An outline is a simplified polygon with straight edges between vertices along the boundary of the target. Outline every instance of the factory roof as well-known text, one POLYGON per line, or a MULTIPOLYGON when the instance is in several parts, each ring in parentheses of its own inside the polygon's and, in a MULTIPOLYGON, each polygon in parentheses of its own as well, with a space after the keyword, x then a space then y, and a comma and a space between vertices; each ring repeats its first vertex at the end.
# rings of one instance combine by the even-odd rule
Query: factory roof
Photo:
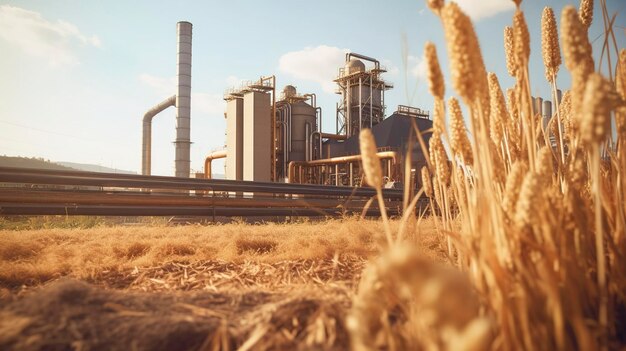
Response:
MULTIPOLYGON (((417 118, 396 112, 372 128, 372 132, 375 138, 378 148, 390 148, 403 150, 409 139, 410 132, 413 127, 411 120, 414 120, 421 132, 432 128, 432 120, 425 118, 417 118)), ((334 140, 327 141, 331 146, 333 156, 359 154, 359 139, 357 134, 342 142, 334 140)), ((429 133, 423 137, 427 141, 431 134, 429 133)))

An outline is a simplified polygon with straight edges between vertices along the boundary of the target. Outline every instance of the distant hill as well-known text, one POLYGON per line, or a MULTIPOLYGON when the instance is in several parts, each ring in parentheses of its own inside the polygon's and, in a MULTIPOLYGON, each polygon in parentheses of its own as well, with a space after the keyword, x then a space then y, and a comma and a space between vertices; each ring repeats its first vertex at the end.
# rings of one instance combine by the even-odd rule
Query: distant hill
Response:
POLYGON ((75 163, 71 162, 57 162, 57 164, 77 170, 92 172, 112 173, 123 174, 138 174, 135 172, 111 168, 98 165, 88 164, 75 163))
POLYGON ((121 170, 97 165, 68 162, 54 162, 40 158, 35 158, 4 156, 0 156, 0 167, 10 167, 29 168, 51 170, 58 170, 77 171, 75 170, 94 172, 114 173, 121 174, 136 174, 136 172, 121 170))
POLYGON ((9 167, 30 168, 52 170, 76 170, 70 167, 61 165, 42 158, 10 157, 12 156, 0 156, 0 167, 9 167))

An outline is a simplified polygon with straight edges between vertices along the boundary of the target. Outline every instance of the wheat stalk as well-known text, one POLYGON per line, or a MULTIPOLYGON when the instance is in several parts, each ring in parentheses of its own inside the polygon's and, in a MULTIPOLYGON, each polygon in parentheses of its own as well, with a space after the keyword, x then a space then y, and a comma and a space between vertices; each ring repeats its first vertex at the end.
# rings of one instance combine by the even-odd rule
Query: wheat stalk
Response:
POLYGON ((366 128, 361 130, 359 137, 360 150, 366 181, 369 185, 376 189, 378 202, 385 228, 386 240, 391 247, 393 241, 392 239, 384 201, 382 194, 382 189, 383 181, 381 165, 377 152, 377 148, 375 140, 371 130, 366 128))

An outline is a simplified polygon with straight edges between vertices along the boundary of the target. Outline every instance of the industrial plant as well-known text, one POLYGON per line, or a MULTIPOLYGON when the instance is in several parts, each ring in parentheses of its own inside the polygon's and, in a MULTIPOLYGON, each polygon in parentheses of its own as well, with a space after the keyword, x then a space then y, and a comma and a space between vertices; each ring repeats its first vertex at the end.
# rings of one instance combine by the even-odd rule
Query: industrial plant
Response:
MULTIPOLYGON (((316 104, 316 94, 312 92, 301 93, 292 84, 278 89, 275 76, 266 76, 229 89, 224 93, 226 126, 225 150, 216 151, 206 156, 204 172, 195 177, 212 178, 212 160, 225 157, 225 175, 228 180, 346 186, 361 186, 363 182, 359 151, 358 135, 362 128, 371 128, 376 140, 387 187, 397 187, 409 182, 416 187, 414 172, 426 163, 415 133, 423 133, 422 138, 427 143, 432 125, 428 111, 415 107, 400 105, 388 116, 384 92, 394 87, 381 77, 386 71, 377 59, 356 53, 346 53, 344 67, 338 67, 335 82, 337 86, 338 102, 333 110, 324 109, 316 104), (322 113, 334 113, 335 126, 322 126, 322 113), (411 174, 406 176, 404 164, 410 151, 411 174)), ((177 89, 176 94, 148 110, 143 117, 142 175, 151 175, 151 121, 158 113, 171 106, 176 107, 175 177, 190 177, 190 118, 192 26, 189 22, 178 22, 177 89)))

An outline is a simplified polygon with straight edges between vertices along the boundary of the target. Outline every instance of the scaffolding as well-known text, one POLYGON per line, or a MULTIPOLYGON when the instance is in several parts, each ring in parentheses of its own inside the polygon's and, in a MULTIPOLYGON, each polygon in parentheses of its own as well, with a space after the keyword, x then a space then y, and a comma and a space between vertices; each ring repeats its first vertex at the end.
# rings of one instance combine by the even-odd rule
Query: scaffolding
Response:
POLYGON ((350 137, 359 133, 362 128, 370 128, 382 121, 385 115, 384 92, 394 86, 382 80, 381 74, 387 71, 380 65, 379 61, 369 57, 353 53, 346 53, 346 66, 339 69, 338 77, 334 81, 338 86, 337 93, 342 96, 341 102, 336 105, 336 133, 350 137), (365 69, 365 65, 359 59, 374 63, 374 68, 365 69))

